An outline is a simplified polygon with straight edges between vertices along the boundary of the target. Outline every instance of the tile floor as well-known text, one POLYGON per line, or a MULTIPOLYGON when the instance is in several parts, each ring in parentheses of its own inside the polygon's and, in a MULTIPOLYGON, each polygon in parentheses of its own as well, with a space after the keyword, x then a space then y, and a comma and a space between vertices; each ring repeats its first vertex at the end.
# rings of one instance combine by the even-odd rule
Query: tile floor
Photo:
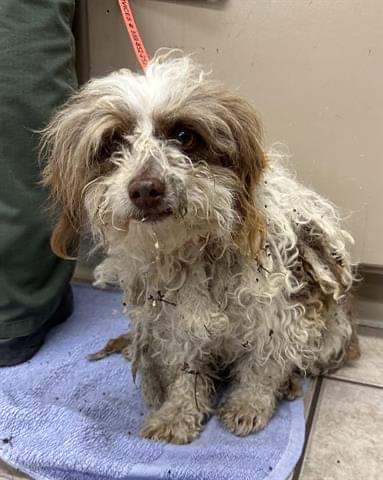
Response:
POLYGON ((369 327, 359 327, 362 355, 360 360, 351 366, 344 367, 328 377, 318 379, 306 395, 305 406, 307 422, 306 435, 306 443, 302 457, 290 480, 383 480, 383 330, 369 327))
MULTIPOLYGON (((307 427, 305 448, 302 457, 289 480, 383 480, 383 329, 376 329, 368 327, 360 327, 360 338, 362 357, 354 366, 345 367, 334 374, 314 381, 305 396, 305 408, 307 427)), ((22 480, 28 478, 6 466, 0 460, 0 480, 22 480)))

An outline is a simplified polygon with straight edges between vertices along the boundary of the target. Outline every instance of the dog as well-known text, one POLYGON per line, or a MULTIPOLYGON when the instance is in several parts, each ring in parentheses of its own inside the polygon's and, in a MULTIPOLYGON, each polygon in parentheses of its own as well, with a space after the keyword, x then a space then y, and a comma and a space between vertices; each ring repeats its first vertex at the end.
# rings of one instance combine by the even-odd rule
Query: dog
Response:
POLYGON ((191 57, 172 53, 156 55, 142 75, 124 69, 91 81, 71 97, 42 133, 42 150, 46 162, 43 172, 43 184, 50 188, 52 204, 62 209, 50 242, 55 253, 64 258, 74 258, 82 231, 90 231, 95 241, 106 253, 106 259, 95 269, 96 283, 121 286, 134 330, 111 343, 100 355, 123 349, 132 362, 133 375, 139 374, 144 399, 150 408, 141 433, 144 438, 181 444, 190 442, 199 435, 207 418, 215 411, 221 421, 233 433, 242 437, 266 427, 280 398, 295 398, 299 393, 296 374, 320 375, 360 356, 351 313, 351 293, 355 278, 348 250, 352 237, 342 229, 338 211, 331 203, 299 183, 287 170, 279 152, 264 149, 261 125, 251 104, 211 79, 191 57), (217 403, 217 389, 224 384, 223 398, 217 403))

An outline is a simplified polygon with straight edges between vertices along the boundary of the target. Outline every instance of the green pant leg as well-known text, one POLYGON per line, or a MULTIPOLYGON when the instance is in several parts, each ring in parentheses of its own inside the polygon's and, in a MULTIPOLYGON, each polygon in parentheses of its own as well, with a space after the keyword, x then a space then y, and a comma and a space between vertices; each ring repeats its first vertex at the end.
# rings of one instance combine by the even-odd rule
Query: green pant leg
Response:
POLYGON ((52 253, 49 243, 51 224, 45 209, 48 194, 38 185, 40 172, 37 149, 39 138, 34 131, 43 128, 54 111, 76 87, 74 64, 74 41, 71 28, 76 0, 1 0, 0 5, 0 339, 27 335, 33 332, 52 316, 59 304, 73 272, 74 263, 59 259, 52 253))

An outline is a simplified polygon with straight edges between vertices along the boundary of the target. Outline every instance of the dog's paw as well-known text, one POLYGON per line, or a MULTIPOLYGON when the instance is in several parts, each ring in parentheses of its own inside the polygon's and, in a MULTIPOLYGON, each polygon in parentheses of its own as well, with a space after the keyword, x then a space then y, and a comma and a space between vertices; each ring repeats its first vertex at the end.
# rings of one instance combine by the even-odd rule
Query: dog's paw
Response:
POLYGON ((146 420, 143 428, 140 433, 143 438, 159 441, 177 444, 187 444, 197 438, 201 430, 198 420, 192 416, 183 416, 182 413, 166 417, 160 411, 150 414, 146 420))
POLYGON ((248 401, 232 399, 228 399, 218 411, 218 416, 227 429, 234 434, 240 436, 245 436, 262 429, 267 425, 273 414, 275 407, 275 399, 273 398, 268 397, 255 400, 250 398, 248 401))
POLYGON ((287 400, 291 401, 296 399, 302 396, 303 394, 301 383, 298 377, 292 376, 279 388, 278 394, 278 398, 287 400))

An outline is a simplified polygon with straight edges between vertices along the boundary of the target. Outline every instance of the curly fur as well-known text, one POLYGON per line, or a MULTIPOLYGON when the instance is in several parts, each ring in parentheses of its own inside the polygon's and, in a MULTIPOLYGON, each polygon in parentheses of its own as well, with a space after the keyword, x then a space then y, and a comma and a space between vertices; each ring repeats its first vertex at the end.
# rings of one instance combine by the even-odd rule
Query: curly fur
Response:
POLYGON ((264 427, 272 415, 279 396, 293 396, 292 377, 295 371, 317 374, 339 366, 357 345, 350 314, 350 292, 354 281, 347 244, 353 240, 342 228, 336 207, 319 195, 301 185, 286 169, 279 151, 263 152, 261 128, 254 111, 248 103, 209 79, 189 57, 156 56, 142 76, 123 70, 90 82, 57 113, 43 134, 43 145, 48 161, 44 171, 44 182, 51 187, 53 204, 62 206, 62 213, 52 237, 52 247, 59 255, 68 257, 75 252, 81 230, 89 227, 97 244, 106 250, 107 258, 96 270, 96 282, 117 284, 122 288, 134 329, 128 343, 134 371, 140 373, 143 393, 152 410, 141 433, 148 438, 182 443, 190 441, 198 435, 205 419, 215 406, 214 391, 219 380, 229 384, 218 414, 225 425, 236 434, 245 435, 264 427), (126 185, 144 172, 157 176, 166 184, 166 210, 173 213, 162 221, 151 222, 130 201, 126 185), (185 126, 199 136, 199 146, 186 153, 171 134, 175 125, 185 126))

